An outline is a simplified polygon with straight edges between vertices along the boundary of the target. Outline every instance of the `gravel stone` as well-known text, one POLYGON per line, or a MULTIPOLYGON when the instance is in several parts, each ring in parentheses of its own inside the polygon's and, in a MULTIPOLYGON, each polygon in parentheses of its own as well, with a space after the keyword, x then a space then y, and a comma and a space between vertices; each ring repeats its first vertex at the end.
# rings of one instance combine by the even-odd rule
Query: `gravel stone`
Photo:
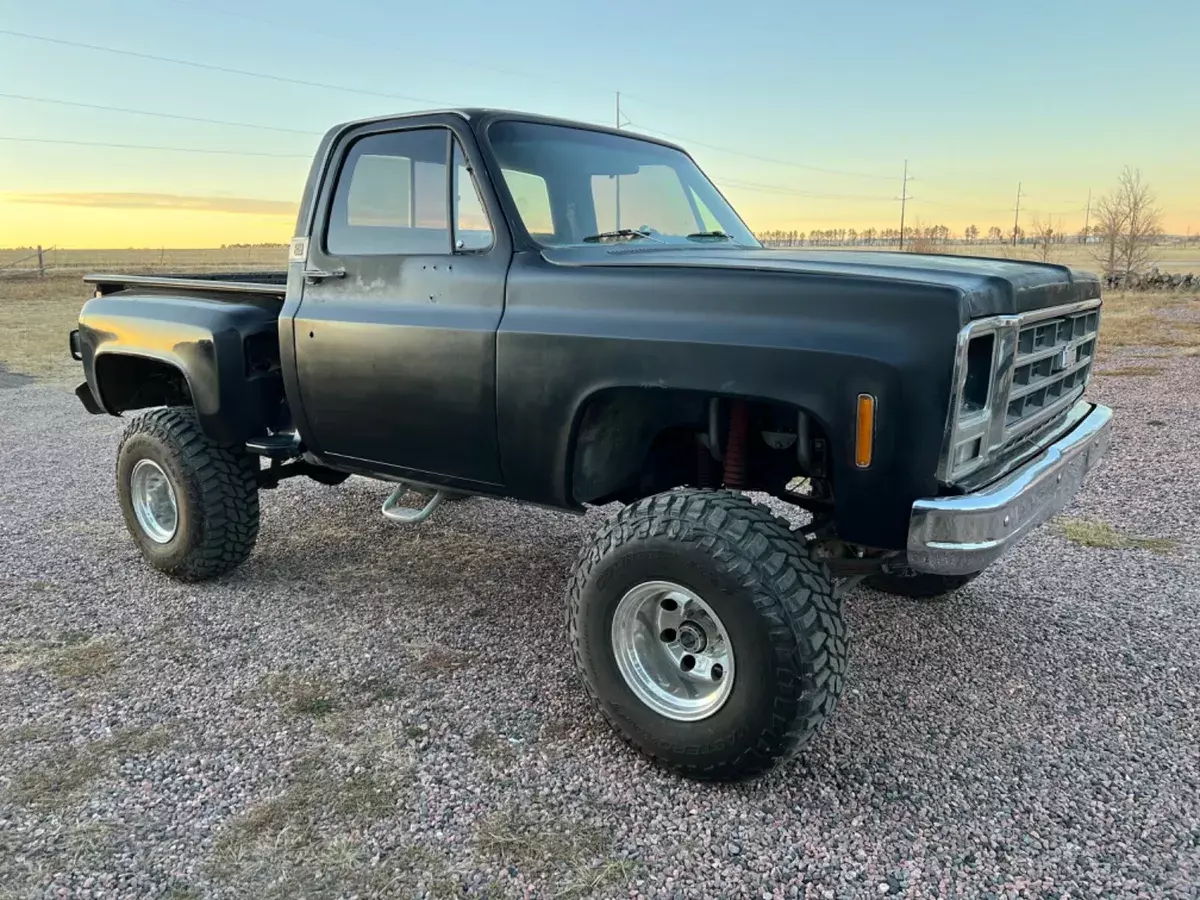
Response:
POLYGON ((853 641, 845 695, 829 726, 799 757, 757 782, 715 786, 683 782, 631 752, 586 706, 563 631, 565 577, 583 542, 609 509, 579 517, 476 499, 448 505, 420 527, 396 528, 378 515, 387 486, 355 477, 336 489, 297 479, 262 494, 262 531, 255 554, 232 575, 196 586, 172 582, 144 565, 124 529, 112 484, 119 420, 89 416, 60 384, 11 384, 0 401, 0 897, 551 897, 1132 897, 1181 899, 1200 896, 1200 452, 1200 357, 1168 357, 1159 377, 1096 378, 1089 394, 1118 413, 1111 455, 1066 514, 1177 542, 1171 553, 1078 547, 1048 525, 958 594, 942 602, 915 602, 856 589, 846 600, 853 641))

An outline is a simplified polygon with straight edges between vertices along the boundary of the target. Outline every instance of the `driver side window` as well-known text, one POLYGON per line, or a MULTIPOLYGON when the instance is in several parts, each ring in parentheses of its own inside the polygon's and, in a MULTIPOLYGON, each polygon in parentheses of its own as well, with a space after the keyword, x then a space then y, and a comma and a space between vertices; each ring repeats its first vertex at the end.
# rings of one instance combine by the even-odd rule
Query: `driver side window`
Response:
POLYGON ((446 167, 449 133, 442 127, 368 135, 352 143, 338 176, 326 231, 326 252, 340 256, 450 253, 446 167))
POLYGON ((350 146, 338 175, 325 233, 325 251, 334 256, 411 255, 449 254, 455 251, 484 251, 494 243, 492 227, 476 183, 460 145, 453 141, 453 182, 447 179, 447 160, 453 138, 446 128, 425 128, 363 136, 350 146))

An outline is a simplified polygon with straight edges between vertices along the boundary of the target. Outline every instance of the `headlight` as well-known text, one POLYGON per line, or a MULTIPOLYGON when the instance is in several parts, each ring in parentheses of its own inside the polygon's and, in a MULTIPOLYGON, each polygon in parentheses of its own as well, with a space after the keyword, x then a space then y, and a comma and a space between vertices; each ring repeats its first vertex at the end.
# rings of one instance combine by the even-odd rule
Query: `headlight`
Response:
POLYGON ((994 368, 993 360, 995 347, 995 333, 987 333, 971 339, 968 345, 966 357, 966 371, 961 400, 961 415, 966 416, 982 411, 987 407, 994 368))

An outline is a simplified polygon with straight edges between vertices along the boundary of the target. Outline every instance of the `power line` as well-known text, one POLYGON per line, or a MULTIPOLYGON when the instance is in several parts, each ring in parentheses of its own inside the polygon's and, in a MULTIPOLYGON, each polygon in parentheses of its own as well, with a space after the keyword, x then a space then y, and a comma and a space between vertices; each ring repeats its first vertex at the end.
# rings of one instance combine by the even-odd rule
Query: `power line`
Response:
MULTIPOLYGON (((440 58, 456 66, 494 72, 509 76, 535 81, 541 84, 550 83, 576 89, 580 88, 598 93, 610 94, 613 89, 581 81, 566 80, 547 76, 543 73, 528 72, 499 66, 487 65, 466 57, 451 57, 438 54, 440 58)), ((269 25, 275 33, 287 22, 276 17, 259 16, 208 2, 200 4, 187 0, 171 0, 176 4, 206 18, 215 13, 228 17, 269 25)), ((332 39, 353 47, 357 54, 363 51, 362 36, 331 29, 323 22, 321 32, 322 43, 332 39)), ((311 36, 311 28, 301 24, 301 28, 288 28, 292 32, 311 36)))
POLYGON ((750 181, 713 175, 712 180, 719 184, 749 190, 757 190, 767 192, 821 199, 870 202, 889 202, 893 198, 884 196, 839 194, 810 191, 800 189, 783 187, 778 185, 750 181))
POLYGON ((311 154, 287 154, 264 152, 170 146, 131 144, 10 136, 0 136, 0 141, 112 148, 193 153, 238 156, 301 159, 311 159, 311 154))
POLYGON ((268 80, 276 82, 343 92, 442 106, 453 105, 444 101, 421 97, 332 84, 234 68, 129 50, 120 49, 4 29, 0 29, 0 34, 24 39, 154 61, 268 80))
POLYGON ((886 176, 820 167, 791 161, 757 155, 710 144, 685 136, 673 134, 636 123, 631 123, 632 127, 676 141, 712 150, 763 162, 827 174, 876 180, 891 180, 891 176, 886 176))
POLYGON ((320 136, 322 132, 311 131, 266 125, 205 118, 169 113, 95 104, 51 98, 38 97, 0 92, 0 98, 16 100, 26 102, 50 104, 121 113, 202 123, 313 136, 320 136))
POLYGON ((970 205, 946 203, 925 198, 909 198, 914 202, 949 209, 972 212, 985 213, 1007 212, 1012 210, 1010 207, 986 207, 970 205))

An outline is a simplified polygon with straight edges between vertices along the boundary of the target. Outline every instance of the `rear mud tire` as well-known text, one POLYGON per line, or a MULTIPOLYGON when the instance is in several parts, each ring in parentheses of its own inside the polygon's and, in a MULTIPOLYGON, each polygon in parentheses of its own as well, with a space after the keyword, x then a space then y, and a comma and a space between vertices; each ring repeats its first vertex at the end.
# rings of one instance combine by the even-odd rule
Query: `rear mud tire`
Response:
POLYGON ((126 525, 143 556, 155 568, 182 581, 198 581, 217 577, 234 569, 250 555, 258 536, 260 511, 256 476, 259 460, 239 446, 216 443, 203 433, 192 408, 172 407, 148 412, 131 421, 121 440, 116 469, 118 495, 126 525), (161 543, 153 540, 139 522, 133 508, 131 477, 135 466, 142 459, 150 459, 166 474, 176 500, 178 524, 171 539, 161 543))

